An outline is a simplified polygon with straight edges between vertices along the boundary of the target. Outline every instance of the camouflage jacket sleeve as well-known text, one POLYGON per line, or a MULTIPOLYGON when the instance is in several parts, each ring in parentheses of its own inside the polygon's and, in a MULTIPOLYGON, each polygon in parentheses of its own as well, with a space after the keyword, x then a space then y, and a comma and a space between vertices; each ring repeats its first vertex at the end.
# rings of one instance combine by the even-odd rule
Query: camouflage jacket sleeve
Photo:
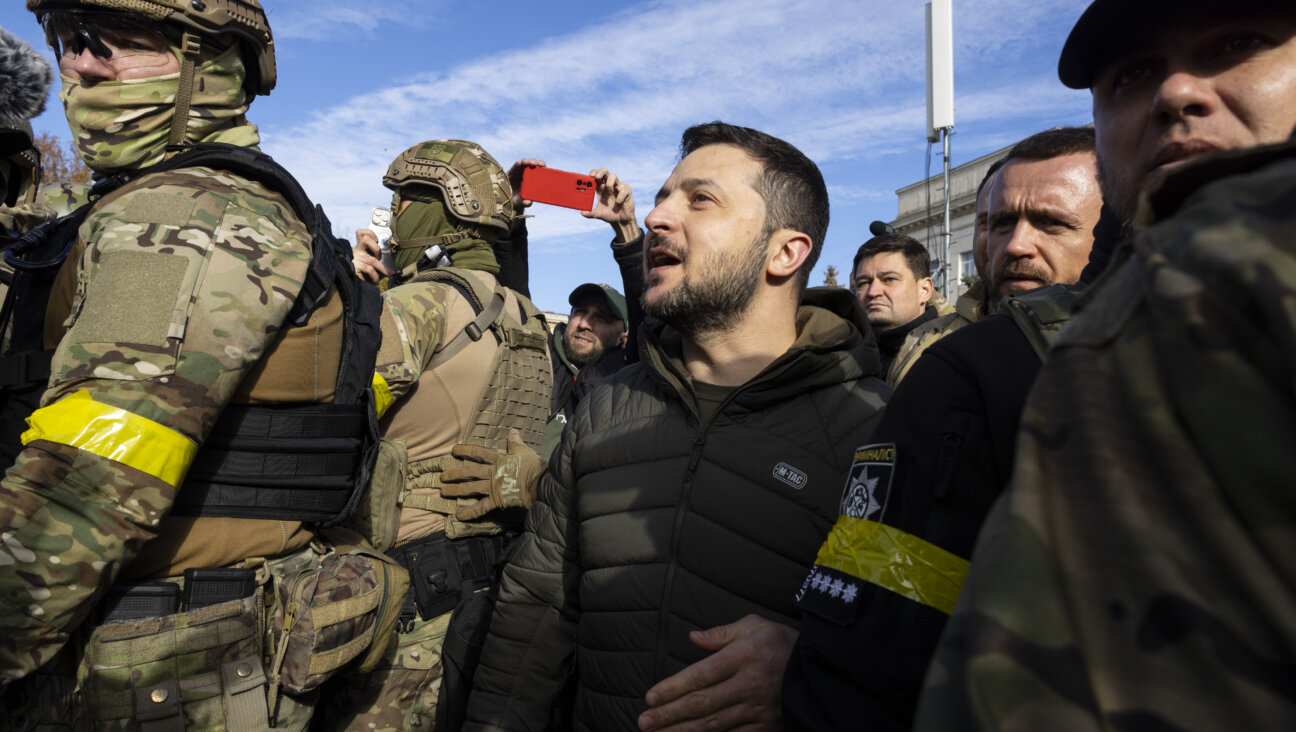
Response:
POLYGON ((465 730, 545 730, 550 709, 564 684, 576 646, 576 628, 579 610, 580 557, 578 547, 573 449, 590 427, 587 400, 578 407, 576 416, 567 426, 555 459, 541 479, 537 499, 527 515, 526 526, 516 553, 505 567, 498 604, 494 611, 469 702, 465 730))
POLYGON ((457 296, 451 287, 413 283, 387 290, 383 294, 384 304, 381 326, 383 336, 375 367, 376 374, 385 381, 394 401, 398 402, 407 395, 417 383, 422 372, 444 340, 445 320, 448 296, 457 296))
POLYGON ((1296 147, 1242 175, 1230 175, 1247 155, 1274 155, 1275 150, 1235 153, 1184 165, 1158 193, 1180 189, 1175 201, 1157 193, 1164 215, 1121 251, 1053 345, 1024 412, 1012 487, 992 512, 982 532, 958 607, 947 628, 919 708, 918 730, 1054 729, 1065 720, 1066 729, 1290 729, 1296 727, 1296 634, 1296 566, 1289 560, 1296 545, 1292 484, 1296 465, 1296 204, 1296 147), (1232 163, 1222 178, 1210 165, 1232 163))
POLYGON ((49 388, 31 419, 26 448, 0 484, 0 604, 0 678, 8 683, 50 660, 89 613, 119 572, 156 533, 156 526, 169 510, 188 464, 242 379, 273 340, 299 290, 309 262, 309 236, 281 197, 252 182, 201 167, 141 177, 101 203, 79 232, 88 247, 79 267, 70 328, 56 350, 49 388))

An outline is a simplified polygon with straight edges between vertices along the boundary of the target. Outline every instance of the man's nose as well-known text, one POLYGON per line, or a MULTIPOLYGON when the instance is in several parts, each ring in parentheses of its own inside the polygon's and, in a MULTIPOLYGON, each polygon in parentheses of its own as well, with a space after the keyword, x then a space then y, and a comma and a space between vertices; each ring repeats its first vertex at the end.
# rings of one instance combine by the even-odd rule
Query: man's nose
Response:
POLYGON ((1210 81, 1201 77, 1190 71, 1171 69, 1158 86, 1153 103, 1153 107, 1157 120, 1164 124, 1171 124, 1192 117, 1200 117, 1210 115, 1218 107, 1218 98, 1210 81))
POLYGON ((1004 245, 1002 250, 1006 258, 1011 259, 1027 258, 1037 256, 1039 251, 1039 241, 1041 233, 1024 219, 1019 221, 1011 237, 1004 245))
POLYGON ((72 68, 77 79, 89 81, 116 81, 116 72, 105 60, 93 54, 88 46, 83 48, 74 57, 72 61, 72 68))

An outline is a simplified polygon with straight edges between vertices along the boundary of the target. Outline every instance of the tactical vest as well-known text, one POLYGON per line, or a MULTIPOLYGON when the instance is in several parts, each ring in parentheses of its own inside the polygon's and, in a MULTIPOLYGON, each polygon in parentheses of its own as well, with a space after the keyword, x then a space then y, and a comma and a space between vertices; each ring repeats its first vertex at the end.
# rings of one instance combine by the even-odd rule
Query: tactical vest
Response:
MULTIPOLYGON (((153 173, 189 167, 210 167, 253 180, 283 195, 312 236, 312 256, 307 276, 284 325, 301 327, 336 293, 344 310, 342 348, 332 403, 301 405, 227 405, 189 469, 170 515, 264 519, 335 523, 350 513, 362 496, 377 453, 378 429, 371 379, 380 339, 381 298, 376 289, 354 277, 349 244, 333 236, 331 224, 321 208, 311 202, 295 179, 268 156, 250 148, 218 143, 199 143, 142 172, 153 173)), ((0 362, 0 385, 4 390, 0 413, 0 447, 10 464, 22 447, 18 438, 26 418, 36 406, 14 396, 33 393, 38 400, 48 381, 53 350, 44 348, 43 330, 54 279, 76 242, 78 228, 101 198, 130 180, 116 175, 94 186, 89 204, 31 231, 4 255, 16 276, 0 313, 0 328, 8 337, 0 362)))
MULTIPOLYGON (((523 318, 520 322, 505 310, 507 289, 499 284, 492 290, 469 272, 452 268, 435 268, 418 274, 408 284, 434 282, 452 287, 470 303, 477 317, 436 352, 423 371, 430 371, 447 362, 471 343, 489 335, 498 343, 489 376, 475 400, 476 406, 459 438, 459 442, 478 445, 503 452, 507 450, 509 430, 516 428, 527 445, 536 450, 540 447, 549 405, 547 343, 547 331, 539 311, 527 298, 513 292, 521 308, 523 318)), ((433 511, 447 516, 446 533, 449 538, 498 533, 502 527, 492 522, 460 522, 453 516, 456 508, 474 503, 476 499, 461 499, 461 503, 426 492, 411 495, 409 491, 440 487, 439 475, 449 456, 439 456, 411 463, 407 465, 405 507, 433 511)))
POLYGON ((1082 287, 1071 285, 1057 284, 1006 298, 998 304, 997 312, 1013 319, 1039 358, 1043 361, 1050 345, 1069 319, 1076 303, 1084 292, 1082 287))

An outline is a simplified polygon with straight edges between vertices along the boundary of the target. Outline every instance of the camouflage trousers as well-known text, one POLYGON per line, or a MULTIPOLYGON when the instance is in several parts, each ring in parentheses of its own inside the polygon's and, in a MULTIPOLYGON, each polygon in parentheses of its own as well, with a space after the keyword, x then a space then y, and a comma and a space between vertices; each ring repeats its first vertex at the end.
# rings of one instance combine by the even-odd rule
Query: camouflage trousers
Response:
POLYGON ((165 616, 83 626, 56 658, 33 674, 0 690, 0 728, 7 730, 197 730, 308 729, 321 691, 318 687, 289 693, 279 685, 280 673, 291 671, 283 661, 285 643, 277 643, 276 628, 283 624, 276 588, 288 587, 322 563, 324 556, 338 556, 317 544, 282 558, 248 560, 243 565, 256 570, 256 588, 252 596, 165 616))
POLYGON ((434 730, 443 669, 442 650, 453 613, 446 613, 429 620, 415 619, 411 630, 401 634, 377 667, 371 673, 336 679, 327 687, 315 730, 368 730, 372 732, 398 732, 402 730, 434 730))

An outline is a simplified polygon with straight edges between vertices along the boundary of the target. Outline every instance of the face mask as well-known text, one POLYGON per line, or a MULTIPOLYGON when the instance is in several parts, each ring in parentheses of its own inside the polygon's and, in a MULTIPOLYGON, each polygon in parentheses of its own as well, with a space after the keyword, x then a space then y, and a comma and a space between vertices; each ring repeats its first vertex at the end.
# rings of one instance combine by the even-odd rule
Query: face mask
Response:
MULTIPOLYGON (((139 80, 86 83, 62 77, 63 88, 60 96, 79 152, 89 167, 99 173, 140 170, 160 162, 165 154, 180 77, 177 73, 139 80)), ((217 56, 199 64, 195 71, 191 105, 187 122, 187 139, 194 141, 216 141, 253 147, 260 141, 255 126, 237 123, 248 107, 242 87, 245 72, 236 46, 231 46, 217 56)))
POLYGON ((455 229, 447 219, 444 206, 440 201, 424 201, 414 200, 397 215, 393 230, 393 239, 395 243, 394 261, 399 272, 419 261, 430 242, 426 243, 419 241, 454 233, 455 229))

